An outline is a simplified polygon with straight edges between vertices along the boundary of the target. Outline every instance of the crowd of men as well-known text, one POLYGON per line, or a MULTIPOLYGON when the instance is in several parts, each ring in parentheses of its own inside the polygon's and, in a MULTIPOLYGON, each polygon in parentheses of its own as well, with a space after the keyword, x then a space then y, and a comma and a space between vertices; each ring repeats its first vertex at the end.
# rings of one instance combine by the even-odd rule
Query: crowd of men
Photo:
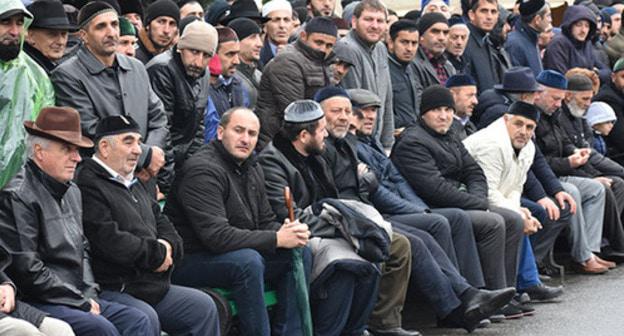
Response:
POLYGON ((236 331, 242 335, 342 335, 413 336, 421 333, 402 328, 402 308, 413 301, 424 301, 442 327, 472 330, 535 314, 534 302, 565 301, 563 287, 547 285, 562 269, 553 258, 555 243, 571 257, 571 269, 579 274, 602 275, 624 260, 624 0, 579 1, 566 9, 560 27, 553 27, 550 6, 545 0, 523 0, 507 10, 496 0, 462 0, 458 9, 441 0, 431 0, 400 17, 380 0, 343 0, 339 17, 336 0, 270 0, 259 9, 253 0, 214 0, 206 9, 196 0, 95 0, 0 0, 0 211, 0 335, 94 336, 224 335, 231 315, 224 310, 222 289, 236 306, 236 331), (278 302, 267 311, 264 292, 273 289, 278 302))

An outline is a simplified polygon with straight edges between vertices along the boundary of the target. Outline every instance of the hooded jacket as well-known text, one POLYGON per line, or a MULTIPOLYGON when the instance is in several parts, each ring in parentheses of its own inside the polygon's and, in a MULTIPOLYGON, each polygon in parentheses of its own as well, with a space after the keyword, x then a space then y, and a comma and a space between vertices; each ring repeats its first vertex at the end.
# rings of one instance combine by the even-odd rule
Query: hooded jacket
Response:
POLYGON ((596 32, 597 28, 594 14, 585 6, 576 5, 568 8, 565 13, 561 27, 562 33, 554 37, 545 50, 543 62, 544 69, 552 69, 564 74, 570 69, 577 67, 589 69, 597 68, 601 70, 600 75, 601 79, 606 78, 611 71, 596 59, 592 39, 596 32), (581 20, 585 20, 589 22, 590 29, 585 41, 579 42, 571 35, 571 26, 581 20))
MULTIPOLYGON (((25 151, 25 144, 26 132, 22 124, 26 120, 34 120, 43 107, 55 105, 54 92, 51 82, 43 69, 30 57, 22 50, 15 59, 6 62, 0 60, 0 126, 0 175, 0 189, 17 173, 24 163, 26 158, 25 151)), ((24 8, 19 0, 9 0, 5 3, 7 7, 0 9, 3 12, 24 8)), ((23 33, 19 40, 22 47, 24 42, 24 33, 32 21, 25 16, 24 20, 23 33)))
POLYGON ((593 100, 607 103, 614 109, 617 119, 612 130, 608 136, 604 137, 608 148, 607 152, 609 157, 624 166, 624 92, 616 87, 610 80, 606 85, 602 86, 600 90, 593 100))
POLYGON ((538 41, 539 33, 521 19, 518 19, 515 25, 515 29, 510 33, 505 44, 505 48, 511 59, 513 66, 522 66, 529 67, 537 78, 543 67, 541 57, 541 53, 538 46, 538 41))

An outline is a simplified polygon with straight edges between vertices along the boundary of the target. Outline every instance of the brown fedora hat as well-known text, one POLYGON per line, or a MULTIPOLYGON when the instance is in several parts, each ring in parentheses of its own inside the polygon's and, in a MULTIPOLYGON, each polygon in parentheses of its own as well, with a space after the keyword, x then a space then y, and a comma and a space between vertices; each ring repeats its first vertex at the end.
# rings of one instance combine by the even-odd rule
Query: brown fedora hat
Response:
POLYGON ((75 109, 68 107, 46 107, 41 110, 35 122, 29 121, 24 121, 24 126, 29 134, 38 136, 58 141, 70 143, 79 147, 88 148, 93 147, 93 142, 86 137, 82 136, 79 113, 75 109))

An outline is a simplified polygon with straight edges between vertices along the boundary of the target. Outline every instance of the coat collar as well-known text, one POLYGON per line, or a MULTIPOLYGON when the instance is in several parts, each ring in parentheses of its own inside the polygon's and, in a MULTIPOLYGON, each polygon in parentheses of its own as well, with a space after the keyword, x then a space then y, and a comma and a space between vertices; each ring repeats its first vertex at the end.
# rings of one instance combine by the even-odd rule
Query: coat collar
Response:
POLYGON ((516 27, 520 33, 521 32, 524 35, 528 37, 528 38, 532 43, 537 44, 539 33, 532 28, 526 23, 521 20, 518 20, 516 27))
POLYGON ((228 168, 234 171, 240 175, 247 173, 248 170, 256 165, 256 158, 254 154, 253 154, 247 159, 241 163, 238 162, 225 148, 220 140, 214 139, 210 144, 216 151, 218 155, 222 158, 225 163, 227 164, 228 168))
MULTIPOLYGON (((95 57, 88 49, 84 44, 80 49, 77 54, 78 59, 83 63, 91 75, 97 75, 99 74, 108 68, 95 57)), ((124 71, 131 71, 131 66, 129 58, 126 56, 115 52, 115 63, 118 67, 120 69, 124 71)))
POLYGON ((57 64, 56 64, 46 57, 37 49, 26 42, 24 42, 23 51, 25 52, 39 65, 49 74, 50 72, 56 68, 57 64))
POLYGON ((297 39, 295 43, 295 48, 301 52, 306 58, 322 63, 327 60, 333 59, 334 55, 333 51, 326 57, 325 53, 314 49, 305 44, 301 39, 297 39))
POLYGON ((470 31, 470 38, 474 39, 481 48, 485 45, 486 41, 485 41, 488 34, 475 26, 472 23, 468 22, 467 25, 470 31))
POLYGON ((63 183, 56 180, 52 177, 46 173, 33 161, 29 159, 27 162, 27 169, 29 169, 36 178, 50 193, 58 202, 60 202, 71 185, 71 182, 63 183))

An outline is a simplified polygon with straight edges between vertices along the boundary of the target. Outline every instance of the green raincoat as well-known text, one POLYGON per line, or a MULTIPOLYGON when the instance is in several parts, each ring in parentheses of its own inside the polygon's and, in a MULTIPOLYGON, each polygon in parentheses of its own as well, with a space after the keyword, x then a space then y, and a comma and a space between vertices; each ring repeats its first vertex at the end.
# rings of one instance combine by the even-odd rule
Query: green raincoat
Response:
MULTIPOLYGON (((52 85, 44 70, 22 50, 16 58, 8 62, 0 61, 0 189, 18 172, 25 161, 25 141, 26 133, 22 123, 26 120, 34 120, 43 107, 54 105, 54 93, 52 85)), ((20 0, 0 0, 0 11, 4 12, 16 9, 25 9, 20 0)), ((24 33, 31 22, 29 18, 25 16, 24 33)), ((22 35, 20 43, 23 45, 24 36, 22 35)))

